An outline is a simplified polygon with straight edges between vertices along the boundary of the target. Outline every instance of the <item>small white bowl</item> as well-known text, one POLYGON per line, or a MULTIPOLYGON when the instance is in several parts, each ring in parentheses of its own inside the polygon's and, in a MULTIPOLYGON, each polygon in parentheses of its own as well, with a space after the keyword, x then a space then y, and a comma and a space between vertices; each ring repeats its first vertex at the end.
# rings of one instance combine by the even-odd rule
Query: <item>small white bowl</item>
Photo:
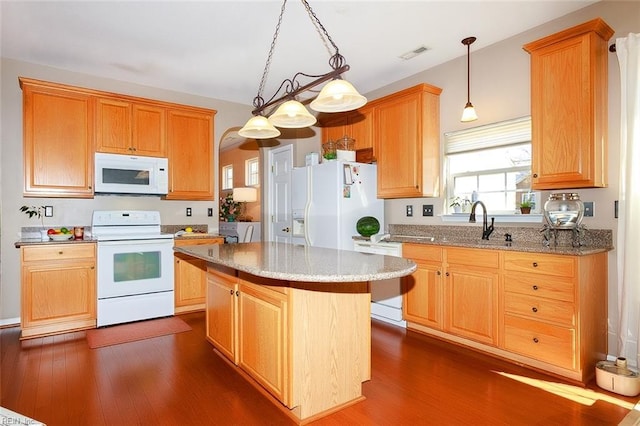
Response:
POLYGON ((50 234, 49 237, 51 240, 56 241, 64 241, 73 238, 73 234, 50 234))

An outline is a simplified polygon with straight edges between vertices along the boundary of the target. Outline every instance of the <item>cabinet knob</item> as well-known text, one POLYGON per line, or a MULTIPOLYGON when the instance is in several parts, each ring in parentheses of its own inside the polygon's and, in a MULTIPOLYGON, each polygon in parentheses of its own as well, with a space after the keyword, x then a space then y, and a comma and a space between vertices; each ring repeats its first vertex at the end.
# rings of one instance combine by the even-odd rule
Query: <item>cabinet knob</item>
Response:
POLYGON ((539 343, 539 339, 534 337, 533 340, 534 343, 539 343))
POLYGON ((450 276, 449 272, 446 272, 445 274, 447 277, 450 276))
POLYGON ((233 296, 234 292, 231 288, 230 293, 231 296, 232 294, 233 296))
POLYGON ((439 270, 435 273, 439 276, 441 275, 441 271, 439 270))
POLYGON ((537 291, 538 290, 538 286, 537 285, 533 285, 532 287, 534 291, 537 291))
POLYGON ((284 232, 290 232, 290 228, 288 227, 284 228, 281 230, 284 232))
POLYGON ((236 290, 235 295, 238 296, 239 296, 239 291, 236 290))
POLYGON ((59 251, 58 254, 61 255, 63 254, 63 251, 59 251))
POLYGON ((537 313, 538 311, 537 307, 532 307, 532 312, 537 313))
POLYGON ((533 262, 532 265, 534 267, 538 267, 538 263, 537 262, 533 262))
POLYGON ((538 176, 537 172, 536 174, 535 172, 533 175, 534 178, 537 178, 538 176))

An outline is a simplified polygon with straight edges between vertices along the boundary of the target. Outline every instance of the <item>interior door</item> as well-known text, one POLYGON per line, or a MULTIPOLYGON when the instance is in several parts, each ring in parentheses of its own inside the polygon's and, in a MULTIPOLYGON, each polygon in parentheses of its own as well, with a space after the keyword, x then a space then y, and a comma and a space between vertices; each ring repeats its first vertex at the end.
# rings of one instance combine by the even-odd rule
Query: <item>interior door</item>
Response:
POLYGON ((269 202, 268 210, 270 219, 266 237, 270 241, 291 243, 292 227, 291 194, 291 176, 293 165, 293 154, 292 145, 287 145, 272 149, 268 153, 268 172, 269 202))

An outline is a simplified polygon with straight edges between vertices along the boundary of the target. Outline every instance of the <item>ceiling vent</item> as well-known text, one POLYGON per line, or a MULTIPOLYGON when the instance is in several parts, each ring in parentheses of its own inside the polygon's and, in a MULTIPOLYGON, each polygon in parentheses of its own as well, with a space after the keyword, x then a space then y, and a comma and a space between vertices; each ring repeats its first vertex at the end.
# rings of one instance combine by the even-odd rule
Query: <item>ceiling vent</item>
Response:
POLYGON ((408 60, 413 58, 431 49, 425 46, 421 46, 411 51, 401 55, 398 57, 404 60, 408 60))

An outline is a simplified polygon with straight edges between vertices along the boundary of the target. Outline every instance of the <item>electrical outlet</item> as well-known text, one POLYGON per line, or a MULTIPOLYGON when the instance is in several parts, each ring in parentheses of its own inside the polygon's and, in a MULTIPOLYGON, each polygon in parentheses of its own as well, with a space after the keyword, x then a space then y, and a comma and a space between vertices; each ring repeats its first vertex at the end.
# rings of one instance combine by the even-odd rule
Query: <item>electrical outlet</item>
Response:
POLYGON ((614 203, 614 218, 618 219, 618 200, 615 200, 614 203))
POLYGON ((192 216, 192 209, 189 207, 187 207, 186 210, 186 216, 188 217, 192 216))
POLYGON ((46 217, 53 217, 53 206, 45 206, 45 210, 44 215, 46 217))
POLYGON ((423 205, 423 216, 433 216, 434 214, 434 210, 433 212, 434 206, 432 205, 423 205))
POLYGON ((207 215, 208 217, 212 217, 213 215, 213 208, 208 208, 207 211, 207 215))
POLYGON ((412 217, 413 215, 413 206, 411 205, 407 205, 406 208, 406 216, 408 217, 412 217))
POLYGON ((584 202, 584 217, 593 217, 594 215, 594 202, 587 201, 589 202, 584 202))

